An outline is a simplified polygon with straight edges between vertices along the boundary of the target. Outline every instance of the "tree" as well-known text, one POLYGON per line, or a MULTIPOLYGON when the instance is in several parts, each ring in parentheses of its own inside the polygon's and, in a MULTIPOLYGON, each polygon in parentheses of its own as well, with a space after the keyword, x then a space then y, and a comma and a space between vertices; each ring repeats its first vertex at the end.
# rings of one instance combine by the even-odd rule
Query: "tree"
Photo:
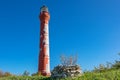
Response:
MULTIPOLYGON (((112 68, 115 69, 120 69, 120 60, 115 60, 115 62, 116 63, 112 64, 112 68)), ((117 54, 120 56, 120 53, 117 54)))
POLYGON ((4 75, 6 77, 13 75, 9 72, 5 72, 4 75))
POLYGON ((0 70, 0 77, 3 77, 4 73, 0 70))
POLYGON ((13 75, 9 72, 4 72, 0 71, 0 77, 7 77, 13 75))
POLYGON ((29 76, 30 73, 29 72, 25 70, 23 74, 23 76, 29 76))
POLYGON ((77 55, 75 56, 68 56, 68 57, 64 55, 61 55, 60 58, 61 64, 64 66, 76 65, 78 57, 77 55))
POLYGON ((81 75, 82 73, 81 67, 78 65, 77 64, 77 60, 78 56, 77 55, 75 56, 68 56, 62 55, 61 54, 60 59, 62 65, 58 65, 55 67, 54 68, 51 72, 51 77, 56 78, 60 78, 73 77, 81 75))
POLYGON ((118 61, 116 60, 114 64, 112 66, 113 69, 120 69, 120 61, 118 61))

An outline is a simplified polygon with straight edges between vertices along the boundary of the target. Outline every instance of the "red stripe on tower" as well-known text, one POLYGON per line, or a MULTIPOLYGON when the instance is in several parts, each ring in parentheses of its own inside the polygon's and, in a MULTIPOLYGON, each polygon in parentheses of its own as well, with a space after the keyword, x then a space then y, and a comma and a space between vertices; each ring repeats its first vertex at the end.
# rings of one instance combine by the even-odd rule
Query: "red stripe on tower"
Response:
POLYGON ((40 47, 39 56, 39 60, 38 69, 38 73, 39 73, 44 76, 50 76, 50 64, 49 60, 50 62, 49 58, 50 60, 49 55, 49 26, 48 25, 50 17, 48 10, 49 9, 45 6, 41 7, 41 10, 39 18, 40 18, 40 24, 41 22, 40 27, 40 45, 39 49, 40 47))

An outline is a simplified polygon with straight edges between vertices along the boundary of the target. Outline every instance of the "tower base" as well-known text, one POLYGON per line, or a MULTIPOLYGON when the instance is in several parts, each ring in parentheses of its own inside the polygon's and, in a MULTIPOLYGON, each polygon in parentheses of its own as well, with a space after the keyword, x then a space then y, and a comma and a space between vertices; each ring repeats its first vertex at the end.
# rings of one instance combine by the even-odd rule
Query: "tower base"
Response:
POLYGON ((51 73, 42 72, 38 72, 38 75, 46 76, 50 77, 48 76, 51 76, 51 73))

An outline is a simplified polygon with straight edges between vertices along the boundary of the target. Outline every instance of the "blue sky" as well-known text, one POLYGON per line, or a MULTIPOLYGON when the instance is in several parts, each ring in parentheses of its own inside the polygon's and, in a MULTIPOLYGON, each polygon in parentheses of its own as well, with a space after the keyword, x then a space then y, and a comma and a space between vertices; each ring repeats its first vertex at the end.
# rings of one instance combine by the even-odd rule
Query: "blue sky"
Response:
POLYGON ((43 4, 47 5, 49 9, 50 15, 50 21, 49 25, 50 29, 50 57, 51 71, 56 65, 60 64, 60 62, 59 58, 61 54, 65 54, 67 56, 78 54, 78 64, 80 64, 82 69, 85 70, 91 70, 95 67, 93 66, 98 66, 100 63, 105 64, 108 60, 108 62, 112 62, 116 59, 118 59, 118 55, 117 55, 120 51, 120 4, 119 6, 120 1, 118 0, 68 0, 70 1, 62 0, 54 0, 56 1, 50 0, 1 0, 0 3, 0 70, 7 71, 8 71, 15 74, 21 74, 26 70, 30 72, 31 73, 37 72, 38 66, 39 43, 40 23, 38 16, 39 16, 40 8, 43 4))

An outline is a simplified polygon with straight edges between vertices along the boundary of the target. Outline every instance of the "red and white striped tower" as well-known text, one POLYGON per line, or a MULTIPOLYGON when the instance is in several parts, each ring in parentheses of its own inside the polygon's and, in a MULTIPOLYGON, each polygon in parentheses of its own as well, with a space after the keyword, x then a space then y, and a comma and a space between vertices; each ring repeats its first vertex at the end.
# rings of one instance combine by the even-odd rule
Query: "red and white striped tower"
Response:
POLYGON ((41 10, 39 18, 40 18, 40 24, 41 22, 40 27, 40 45, 39 49, 40 47, 39 56, 39 60, 38 69, 38 73, 39 73, 44 76, 50 76, 50 62, 49 58, 50 60, 49 55, 49 25, 48 25, 50 17, 48 10, 49 9, 45 6, 41 7, 41 10))

